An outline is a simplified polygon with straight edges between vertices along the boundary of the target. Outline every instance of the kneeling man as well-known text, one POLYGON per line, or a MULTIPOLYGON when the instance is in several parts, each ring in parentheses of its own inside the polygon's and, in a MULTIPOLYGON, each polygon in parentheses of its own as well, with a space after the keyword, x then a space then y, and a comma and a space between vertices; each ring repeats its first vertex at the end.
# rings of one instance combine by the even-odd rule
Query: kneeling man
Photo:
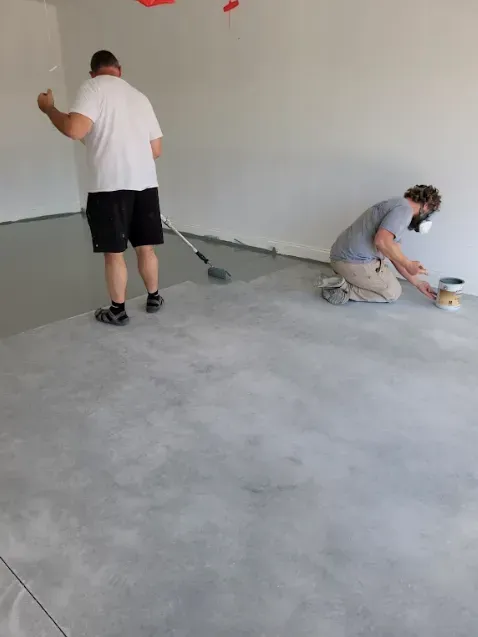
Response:
POLYGON ((430 217, 440 208, 441 196, 438 190, 432 186, 418 185, 406 191, 405 196, 384 201, 373 206, 364 213, 338 237, 331 249, 331 264, 337 276, 321 276, 315 286, 322 289, 323 298, 335 305, 341 305, 349 301, 384 302, 392 302, 398 299, 402 290, 399 282, 394 274, 384 262, 386 257, 391 261, 399 273, 428 298, 435 299, 435 294, 429 283, 417 277, 421 274, 428 274, 420 262, 410 260, 401 252, 400 241, 405 230, 414 230, 420 233, 427 233, 431 226, 430 217))

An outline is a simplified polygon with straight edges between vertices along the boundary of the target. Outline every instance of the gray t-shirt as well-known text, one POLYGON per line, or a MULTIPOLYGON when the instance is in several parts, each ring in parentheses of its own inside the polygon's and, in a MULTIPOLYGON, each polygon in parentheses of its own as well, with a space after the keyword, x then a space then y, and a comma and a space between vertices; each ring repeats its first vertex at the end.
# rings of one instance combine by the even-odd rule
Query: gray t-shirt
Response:
POLYGON ((371 207, 364 213, 338 237, 331 249, 330 257, 332 261, 344 261, 354 263, 370 262, 383 257, 374 245, 374 239, 379 228, 383 228, 394 234, 396 242, 400 242, 401 236, 408 227, 412 219, 413 211, 408 201, 402 197, 398 197, 381 202, 371 207))

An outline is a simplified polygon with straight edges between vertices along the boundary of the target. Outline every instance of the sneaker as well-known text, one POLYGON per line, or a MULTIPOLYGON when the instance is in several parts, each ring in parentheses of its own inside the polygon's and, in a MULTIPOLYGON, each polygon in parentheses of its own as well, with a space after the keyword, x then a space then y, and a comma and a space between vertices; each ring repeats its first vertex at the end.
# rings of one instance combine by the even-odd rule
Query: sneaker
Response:
POLYGON ((325 300, 334 305, 340 305, 344 304, 348 302, 350 298, 350 292, 347 286, 342 287, 334 288, 322 288, 322 295, 325 300))
POLYGON ((153 297, 149 298, 148 296, 146 303, 146 312, 152 314, 150 313, 155 313, 159 312, 164 304, 164 300, 163 297, 159 296, 157 298, 153 297))
POLYGON ((342 276, 338 275, 327 275, 320 273, 317 280, 313 287, 320 289, 328 289, 339 288, 343 286, 345 282, 345 280, 342 276))
POLYGON ((117 314, 113 313, 110 308, 99 308, 95 313, 95 317, 97 321, 107 324, 117 326, 124 326, 128 324, 130 319, 125 310, 117 314))

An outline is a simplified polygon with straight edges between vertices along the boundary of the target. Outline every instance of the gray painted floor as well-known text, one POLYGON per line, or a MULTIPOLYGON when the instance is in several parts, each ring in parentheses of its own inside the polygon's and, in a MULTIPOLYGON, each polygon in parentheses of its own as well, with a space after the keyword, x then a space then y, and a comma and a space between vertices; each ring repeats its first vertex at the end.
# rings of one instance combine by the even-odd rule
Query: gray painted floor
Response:
POLYGON ((0 636, 5 637, 61 637, 61 633, 43 611, 22 586, 3 563, 0 563, 0 636))
MULTIPOLYGON (((108 302, 104 281, 102 255, 92 255, 91 242, 86 220, 79 215, 4 225, 0 225, 0 297, 9 301, 0 313, 0 337, 11 335, 58 320, 78 315, 104 305, 108 302)), ((217 265, 230 270, 236 280, 249 280, 285 267, 291 263, 290 259, 228 246, 197 241, 197 246, 217 265)), ((207 270, 193 253, 175 236, 166 235, 164 245, 159 250, 162 289, 188 280, 206 284, 214 283, 207 276, 207 270)), ((143 283, 136 271, 134 251, 130 250, 125 255, 130 266, 129 299, 144 293, 143 283)))
POLYGON ((0 552, 71 637, 370 637, 469 637, 478 634, 478 513, 477 414, 478 300, 467 298, 461 315, 440 311, 408 287, 398 304, 330 306, 311 291, 318 266, 298 265, 253 281, 225 286, 201 286, 188 282, 167 289, 164 314, 145 316, 140 299, 131 303, 132 325, 119 331, 94 323, 90 316, 82 316, 0 341, 0 552))

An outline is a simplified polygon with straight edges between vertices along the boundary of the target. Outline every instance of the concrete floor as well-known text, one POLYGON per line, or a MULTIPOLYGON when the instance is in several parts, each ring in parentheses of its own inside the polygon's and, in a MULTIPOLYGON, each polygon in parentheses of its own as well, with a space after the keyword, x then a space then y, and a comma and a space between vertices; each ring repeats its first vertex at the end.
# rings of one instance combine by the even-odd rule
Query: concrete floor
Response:
MULTIPOLYGON (((96 309, 108 302, 104 281, 102 256, 92 254, 90 235, 86 220, 80 214, 76 215, 0 225, 0 290, 2 298, 9 300, 0 313, 0 338, 96 309)), ((227 268, 237 280, 248 281, 259 276, 279 270, 294 262, 288 258, 197 240, 196 244, 216 265, 227 268)), ((177 237, 168 233, 165 237, 165 243, 158 251, 160 259, 161 285, 163 289, 187 280, 212 285, 215 281, 207 278, 207 269, 177 237)), ((142 282, 136 271, 134 250, 129 250, 126 254, 130 272, 128 296, 133 298, 145 293, 142 282)))
MULTIPOLYGON (((293 263, 218 247, 225 266, 241 271, 249 281, 219 286, 183 282, 167 289, 165 311, 158 316, 146 316, 138 299, 130 304, 131 326, 120 330, 102 326, 86 315, 0 340, 0 554, 69 637, 407 637, 469 637, 477 635, 478 495, 477 431, 478 299, 466 298, 461 314, 442 312, 406 285, 403 299, 392 305, 350 304, 336 309, 312 292, 319 265, 293 263)), ((57 637, 61 632, 0 563, 0 633, 2 637, 57 637)), ((56 299, 73 269, 72 262, 47 287, 56 299)), ((47 260, 53 278, 57 258, 47 260)), ((97 277, 97 295, 102 297, 101 277, 97 277)))

